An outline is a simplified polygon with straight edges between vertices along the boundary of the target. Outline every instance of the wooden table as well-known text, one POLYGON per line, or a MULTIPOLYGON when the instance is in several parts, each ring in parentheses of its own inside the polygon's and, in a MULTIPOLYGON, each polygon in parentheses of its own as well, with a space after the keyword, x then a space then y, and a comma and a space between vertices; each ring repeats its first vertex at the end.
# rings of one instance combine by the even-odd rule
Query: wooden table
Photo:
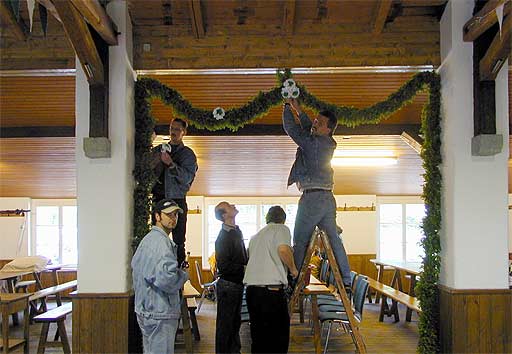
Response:
MULTIPOLYGON (((421 274, 421 268, 422 264, 419 262, 404 262, 392 261, 377 259, 372 259, 369 261, 373 263, 379 268, 377 281, 382 283, 382 276, 384 272, 384 267, 389 267, 394 269, 394 274, 390 286, 398 290, 403 292, 402 277, 402 273, 406 274, 410 276, 410 281, 408 293, 411 296, 415 297, 414 289, 416 282, 416 277, 421 274)), ((407 308, 406 317, 406 321, 410 322, 411 320, 412 310, 409 308, 407 308)))
POLYGON ((185 344, 187 354, 188 353, 193 353, 192 340, 192 330, 190 324, 190 320, 187 303, 187 298, 194 298, 200 296, 200 294, 191 284, 189 279, 184 285, 182 295, 183 295, 181 305, 181 313, 183 328, 183 333, 185 344))
POLYGON ((28 299, 31 294, 25 293, 0 293, 0 304, 2 319, 2 335, 1 346, 5 354, 12 350, 17 348, 23 344, 25 354, 29 353, 29 310, 28 299), (9 315, 19 312, 17 311, 24 311, 24 338, 22 339, 9 337, 9 315))
POLYGON ((317 295, 322 294, 329 294, 332 292, 325 285, 319 284, 311 284, 304 288, 304 295, 308 295, 311 297, 312 315, 312 319, 314 331, 314 339, 315 353, 319 354, 322 352, 321 343, 321 331, 319 319, 319 312, 317 299, 317 295))

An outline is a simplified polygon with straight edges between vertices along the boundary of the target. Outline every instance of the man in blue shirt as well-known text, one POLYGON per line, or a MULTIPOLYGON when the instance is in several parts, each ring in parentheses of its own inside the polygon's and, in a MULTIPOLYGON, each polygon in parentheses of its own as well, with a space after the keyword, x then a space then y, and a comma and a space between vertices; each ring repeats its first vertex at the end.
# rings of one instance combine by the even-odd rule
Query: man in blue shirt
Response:
POLYGON ((181 312, 181 301, 180 290, 188 279, 188 274, 178 267, 177 254, 177 246, 169 236, 172 229, 176 226, 178 215, 182 210, 173 200, 163 199, 153 207, 153 226, 151 231, 143 238, 134 255, 131 263, 134 289, 135 293, 135 310, 143 338, 144 353, 174 353, 174 341, 181 312))
POLYGON ((313 121, 303 112, 296 99, 288 99, 284 106, 283 113, 283 127, 286 132, 298 146, 296 154, 296 158, 289 175, 288 186, 295 183, 302 194, 299 201, 294 230, 294 257, 296 266, 300 270, 304 260, 306 251, 314 230, 317 226, 327 233, 346 288, 349 290, 351 285, 350 265, 343 245, 337 233, 336 226, 336 202, 332 192, 333 184, 333 170, 331 166, 331 160, 337 144, 332 135, 336 129, 337 119, 331 111, 321 111, 313 121), (298 115, 299 123, 295 123, 292 107, 298 115))

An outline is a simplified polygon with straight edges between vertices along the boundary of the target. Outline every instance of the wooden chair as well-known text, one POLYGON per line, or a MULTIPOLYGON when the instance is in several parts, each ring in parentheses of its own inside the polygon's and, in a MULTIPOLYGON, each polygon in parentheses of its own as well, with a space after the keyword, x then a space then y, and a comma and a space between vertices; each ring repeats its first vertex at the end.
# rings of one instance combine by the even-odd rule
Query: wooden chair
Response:
POLYGON ((212 291, 215 292, 216 284, 217 283, 219 278, 216 279, 212 282, 207 283, 203 283, 202 277, 202 273, 201 268, 198 261, 196 259, 195 264, 195 266, 197 274, 198 281, 200 286, 202 290, 201 297, 197 308, 197 312, 199 312, 205 297, 208 293, 212 291))

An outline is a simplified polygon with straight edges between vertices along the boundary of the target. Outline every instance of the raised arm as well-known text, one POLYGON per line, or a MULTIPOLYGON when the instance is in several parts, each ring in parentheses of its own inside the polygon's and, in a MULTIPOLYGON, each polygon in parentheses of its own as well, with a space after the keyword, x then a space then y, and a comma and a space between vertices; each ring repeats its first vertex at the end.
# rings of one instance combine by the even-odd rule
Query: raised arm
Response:
MULTIPOLYGON (((295 122, 295 119, 289 104, 285 104, 283 111, 283 127, 285 131, 292 139, 295 143, 301 147, 305 146, 309 143, 310 135, 310 131, 304 128, 304 126, 295 122)), ((301 111, 298 118, 302 121, 304 117, 300 118, 301 116, 305 116, 308 121, 310 119, 301 111)), ((311 122, 310 124, 309 129, 311 126, 311 122)))

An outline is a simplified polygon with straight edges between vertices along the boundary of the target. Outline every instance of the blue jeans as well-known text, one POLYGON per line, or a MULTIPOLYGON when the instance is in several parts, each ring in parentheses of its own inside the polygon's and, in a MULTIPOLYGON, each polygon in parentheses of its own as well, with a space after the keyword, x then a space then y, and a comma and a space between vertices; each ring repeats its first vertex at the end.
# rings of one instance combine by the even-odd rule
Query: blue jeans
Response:
POLYGON ((144 354, 161 354, 165 353, 170 354, 174 354, 174 345, 176 333, 178 326, 178 320, 176 319, 161 320, 159 319, 147 318, 137 314, 137 320, 142 333, 144 354))
POLYGON ((244 285, 220 279, 216 284, 217 298, 216 336, 215 345, 215 349, 216 353, 240 353, 241 345, 239 332, 241 324, 241 309, 244 285))
POLYGON ((308 193, 303 193, 299 201, 294 231, 294 258, 296 266, 300 270, 304 261, 305 255, 314 230, 316 226, 325 231, 328 237, 341 273, 344 284, 351 284, 350 266, 345 249, 336 229, 336 203, 333 195, 331 191, 324 191, 316 190, 308 193))

